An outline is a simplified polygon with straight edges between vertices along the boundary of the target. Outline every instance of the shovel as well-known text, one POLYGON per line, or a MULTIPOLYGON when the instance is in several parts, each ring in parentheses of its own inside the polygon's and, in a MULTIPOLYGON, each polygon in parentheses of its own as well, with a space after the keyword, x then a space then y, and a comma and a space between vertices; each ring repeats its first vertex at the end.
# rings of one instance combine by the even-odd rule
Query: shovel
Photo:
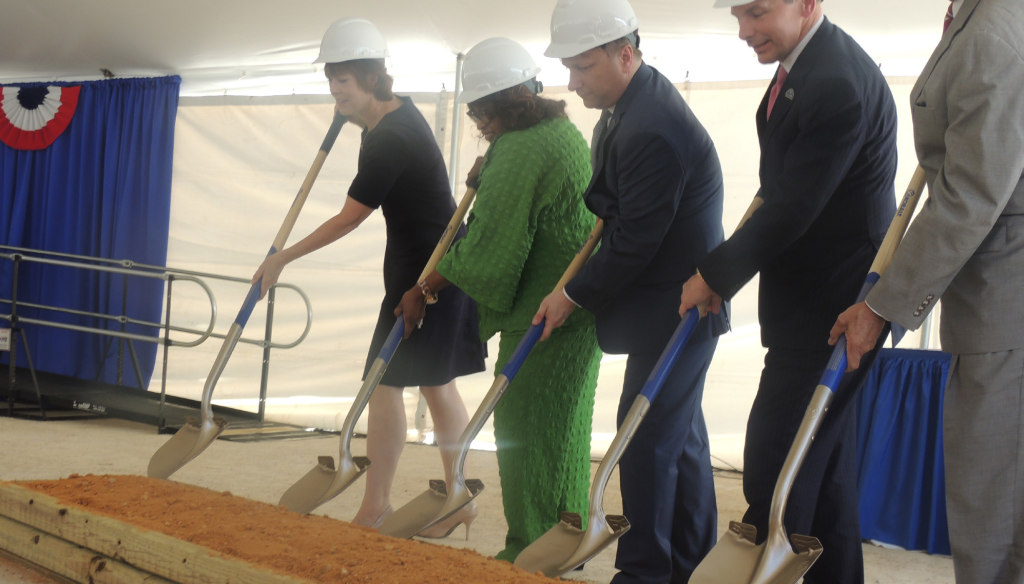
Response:
MULTIPOLYGON (((611 474, 658 393, 696 326, 700 316, 698 307, 689 310, 679 324, 616 434, 598 468, 591 489, 588 528, 584 531, 579 513, 563 512, 559 523, 523 550, 515 560, 515 564, 531 573, 541 572, 550 577, 558 577, 591 559, 630 529, 629 521, 622 515, 606 515, 603 508, 604 493, 611 474)), ((742 226, 763 203, 763 198, 755 197, 737 225, 742 226)))
MULTIPOLYGON (((690 584, 795 584, 810 568, 823 551, 820 542, 814 537, 794 533, 788 539, 783 521, 787 502, 798 472, 826 415, 847 365, 846 337, 840 337, 804 415, 777 481, 770 509, 768 535, 764 543, 756 545, 756 526, 731 521, 728 531, 699 565, 691 577, 690 584)), ((908 225, 924 185, 924 171, 918 167, 890 225, 858 296, 858 302, 862 301, 890 263, 908 225)))
MULTIPOLYGON (((452 488, 450 493, 443 479, 430 480, 428 489, 389 516, 379 528, 379 533, 400 538, 410 538, 418 533, 447 518, 472 501, 485 487, 479 479, 464 479, 464 464, 472 442, 487 420, 544 330, 544 322, 530 327, 514 351, 500 374, 496 377, 484 399, 460 437, 452 464, 452 488)), ((571 280, 590 256, 600 239, 604 221, 598 219, 594 228, 556 285, 554 290, 560 290, 571 280)))
MULTIPOLYGON (((332 456, 319 456, 317 464, 286 491, 279 502, 281 506, 299 513, 307 513, 341 493, 364 473, 371 462, 367 457, 352 457, 350 443, 356 423, 384 374, 404 334, 404 320, 398 317, 386 340, 359 390, 342 426, 337 469, 332 456)), ((478 185, 476 179, 484 157, 478 157, 467 182, 468 188, 456 210, 442 234, 426 266, 416 281, 421 281, 434 271, 438 263, 447 251, 475 196, 478 185)))
POLYGON ((603 506, 604 492, 611 474, 675 364, 700 319, 697 306, 689 310, 676 329, 617 432, 596 472, 590 495, 589 518, 587 529, 583 529, 581 517, 577 513, 563 512, 559 522, 522 551, 515 561, 515 565, 531 573, 540 572, 549 577, 558 577, 591 559, 631 528, 628 521, 623 515, 606 515, 603 506))
MULTIPOLYGON (((149 477, 165 479, 198 455, 210 445, 224 429, 226 421, 213 415, 211 402, 213 390, 224 369, 250 315, 259 299, 262 282, 262 278, 252 285, 235 320, 229 329, 204 386, 201 402, 201 419, 188 418, 185 424, 151 457, 147 472, 149 477)), ((305 178, 267 255, 275 253, 283 247, 297 219, 299 213, 346 119, 336 113, 333 121, 305 178)))

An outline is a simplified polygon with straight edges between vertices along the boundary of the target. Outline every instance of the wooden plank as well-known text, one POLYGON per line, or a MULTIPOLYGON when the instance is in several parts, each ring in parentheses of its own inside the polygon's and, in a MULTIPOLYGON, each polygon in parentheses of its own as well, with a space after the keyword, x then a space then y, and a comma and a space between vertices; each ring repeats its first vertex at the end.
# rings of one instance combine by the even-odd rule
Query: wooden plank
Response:
POLYGON ((7 518, 0 516, 0 549, 69 580, 81 584, 174 584, 169 581, 156 575, 141 571, 116 560, 100 555, 95 552, 7 518))
POLYGON ((307 581, 263 570, 246 562, 224 556, 206 548, 156 532, 141 529, 129 524, 76 507, 64 504, 45 494, 8 483, 0 483, 0 515, 122 562, 146 572, 153 573, 173 582, 184 584, 309 584, 307 581))

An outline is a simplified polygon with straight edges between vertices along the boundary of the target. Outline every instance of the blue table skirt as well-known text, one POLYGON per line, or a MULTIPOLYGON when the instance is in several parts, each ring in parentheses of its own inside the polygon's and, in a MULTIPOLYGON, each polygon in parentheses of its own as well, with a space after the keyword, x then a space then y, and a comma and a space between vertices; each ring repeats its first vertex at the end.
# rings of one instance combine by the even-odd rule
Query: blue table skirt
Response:
POLYGON ((942 437, 942 412, 943 396, 951 355, 937 351, 894 349, 882 349, 858 396, 859 497, 861 529, 863 538, 936 554, 950 554, 945 506, 944 471, 942 437))

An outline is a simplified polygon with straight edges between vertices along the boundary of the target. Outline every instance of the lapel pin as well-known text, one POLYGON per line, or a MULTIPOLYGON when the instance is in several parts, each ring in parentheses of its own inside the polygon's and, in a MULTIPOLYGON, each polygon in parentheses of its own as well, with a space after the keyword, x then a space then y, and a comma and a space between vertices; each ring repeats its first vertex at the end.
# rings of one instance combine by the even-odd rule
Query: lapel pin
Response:
POLYGON ((793 100, 795 95, 795 92, 793 88, 788 88, 784 95, 784 97, 788 100, 793 100))

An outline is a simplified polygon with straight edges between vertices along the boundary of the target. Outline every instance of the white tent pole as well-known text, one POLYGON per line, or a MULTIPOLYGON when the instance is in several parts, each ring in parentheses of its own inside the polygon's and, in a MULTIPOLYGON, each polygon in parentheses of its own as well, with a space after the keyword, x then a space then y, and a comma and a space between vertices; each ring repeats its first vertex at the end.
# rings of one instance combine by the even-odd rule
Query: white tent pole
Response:
POLYGON ((449 166, 449 177, 450 187, 454 195, 459 159, 458 146, 459 142, 458 138, 460 134, 460 119, 461 121, 459 99, 462 93, 461 78, 464 59, 464 54, 460 52, 456 58, 456 71, 453 95, 453 100, 451 132, 451 146, 449 166))

